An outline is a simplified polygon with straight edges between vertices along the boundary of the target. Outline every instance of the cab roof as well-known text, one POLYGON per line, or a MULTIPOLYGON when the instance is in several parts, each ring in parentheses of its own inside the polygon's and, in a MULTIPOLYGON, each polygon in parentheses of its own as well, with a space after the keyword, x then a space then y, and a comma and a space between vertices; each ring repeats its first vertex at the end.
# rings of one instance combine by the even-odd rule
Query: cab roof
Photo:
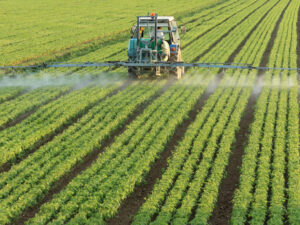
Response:
MULTIPOLYGON (((174 17, 172 16, 159 16, 156 18, 160 21, 173 21, 174 19, 174 17)), ((141 16, 140 19, 140 21, 147 20, 145 21, 149 20, 151 20, 154 18, 150 16, 141 16)))

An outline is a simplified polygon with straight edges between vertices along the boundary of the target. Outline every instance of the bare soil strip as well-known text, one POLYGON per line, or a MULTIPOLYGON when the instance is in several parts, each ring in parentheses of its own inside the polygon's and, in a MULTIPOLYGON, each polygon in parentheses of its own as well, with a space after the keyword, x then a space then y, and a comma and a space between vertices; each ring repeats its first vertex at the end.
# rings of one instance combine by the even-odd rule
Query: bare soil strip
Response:
MULTIPOLYGON (((133 218, 136 214, 138 210, 142 205, 145 201, 146 196, 151 193, 156 182, 156 181, 162 177, 162 171, 167 168, 167 162, 176 147, 178 143, 184 136, 186 131, 191 123, 193 123, 198 113, 200 112, 206 101, 213 92, 213 91, 218 85, 214 84, 214 85, 207 88, 205 92, 199 99, 193 109, 189 112, 188 119, 185 119, 181 125, 177 128, 174 134, 163 151, 160 156, 151 167, 150 171, 145 178, 145 182, 140 185, 135 187, 134 191, 124 200, 117 214, 111 219, 106 223, 109 225, 128 225, 132 223, 133 218)), ((219 82, 220 79, 215 79, 214 82, 219 82)))
POLYGON ((16 162, 12 163, 6 163, 0 166, 0 173, 9 171, 12 166, 19 163, 24 160, 30 155, 32 154, 41 147, 54 139, 54 137, 60 134, 69 127, 77 121, 83 116, 93 107, 99 103, 101 101, 103 101, 108 98, 116 94, 120 91, 126 88, 131 82, 132 81, 127 81, 129 82, 126 82, 120 87, 115 90, 106 96, 88 107, 74 118, 70 120, 67 124, 57 129, 55 133, 47 135, 36 143, 32 150, 27 153, 22 159, 18 159, 16 162))
MULTIPOLYGON (((259 87, 259 90, 253 90, 246 108, 245 113, 240 123, 240 128, 239 132, 235 135, 236 142, 233 148, 232 154, 230 156, 228 165, 226 171, 227 176, 223 180, 221 185, 219 189, 219 194, 216 206, 210 220, 210 225, 224 224, 228 224, 229 220, 231 216, 233 205, 233 196, 235 191, 238 186, 240 174, 238 169, 241 167, 244 148, 247 142, 250 130, 249 129, 252 122, 254 118, 254 109, 256 101, 262 89, 258 84, 259 78, 264 74, 260 71, 255 83, 254 87, 259 87)), ((260 66, 266 66, 268 62, 269 57, 274 44, 274 41, 277 35, 279 26, 282 20, 284 14, 291 1, 290 1, 285 8, 282 13, 273 31, 267 48, 263 55, 263 57, 260 66)), ((268 14, 271 9, 266 13, 268 14)))
MULTIPOLYGON (((56 184, 39 203, 35 206, 24 211, 15 222, 13 222, 14 225, 18 225, 23 224, 37 213, 43 204, 52 200, 53 196, 63 190, 76 176, 84 171, 92 165, 92 164, 98 157, 103 151, 113 143, 115 139, 114 137, 121 135, 125 130, 127 126, 141 114, 146 109, 148 105, 160 96, 173 84, 175 80, 170 79, 164 87, 154 96, 144 103, 138 107, 128 119, 126 123, 122 127, 118 129, 109 136, 111 137, 102 143, 100 149, 96 149, 88 155, 68 173, 59 180, 56 184)), ((126 86, 123 85, 120 89, 113 92, 110 97, 120 91, 124 89, 128 84, 128 82, 126 86)))

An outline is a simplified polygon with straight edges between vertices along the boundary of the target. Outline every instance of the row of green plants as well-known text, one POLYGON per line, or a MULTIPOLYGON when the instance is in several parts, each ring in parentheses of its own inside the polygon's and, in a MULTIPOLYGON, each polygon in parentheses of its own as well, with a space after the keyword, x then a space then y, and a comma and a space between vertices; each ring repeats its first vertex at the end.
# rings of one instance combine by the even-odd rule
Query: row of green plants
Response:
MULTIPOLYGON (((251 125, 251 135, 249 136, 248 143, 244 151, 243 161, 242 164, 239 189, 235 193, 234 200, 234 204, 231 221, 232 224, 244 224, 246 221, 246 214, 248 211, 249 206, 252 199, 252 195, 251 193, 253 185, 255 181, 256 159, 258 157, 260 146, 260 139, 263 134, 264 118, 266 113, 267 107, 266 102, 268 102, 270 91, 268 88, 264 88, 257 101, 255 111, 255 116, 254 121, 251 125)), ((270 80, 270 76, 264 78, 264 85, 268 85, 271 81, 270 80)))
POLYGON ((25 88, 23 87, 4 87, 0 88, 0 104, 17 96, 23 92, 24 92, 25 88))
MULTIPOLYGON (((191 163, 186 163, 186 167, 190 169, 190 173, 181 172, 182 179, 178 178, 173 188, 170 192, 170 185, 173 184, 176 174, 174 167, 179 170, 177 171, 185 169, 179 166, 177 167, 173 164, 169 165, 170 170, 168 169, 165 174, 166 178, 161 180, 157 185, 152 194, 147 201, 138 214, 135 219, 135 224, 148 224, 152 220, 153 215, 158 214, 154 221, 155 224, 167 224, 174 217, 173 224, 187 224, 193 208, 198 204, 197 214, 192 222, 196 224, 206 224, 208 219, 213 211, 215 202, 218 194, 218 188, 222 179, 227 162, 227 161, 223 159, 228 159, 230 151, 230 147, 234 139, 235 130, 236 130, 251 91, 252 85, 256 76, 252 74, 248 76, 247 89, 243 93, 243 101, 239 103, 244 106, 234 112, 237 114, 236 120, 232 119, 232 126, 225 131, 229 132, 225 135, 226 143, 223 143, 223 147, 219 149, 222 152, 214 163, 211 177, 209 178, 207 187, 201 189, 201 182, 205 182, 206 174, 202 171, 207 171, 211 164, 211 161, 204 160, 206 161, 201 165, 206 166, 206 170, 202 168, 194 180, 193 184, 189 184, 190 191, 191 192, 184 197, 184 201, 180 202, 182 195, 185 195, 186 187, 185 182, 190 182, 188 174, 193 174, 194 170, 191 163), (203 195, 199 203, 197 203, 198 196, 203 190, 203 195), (160 206, 162 205, 164 200, 166 205, 160 206)), ((260 49, 265 49, 269 39, 264 39, 256 38, 268 34, 267 30, 261 33, 261 29, 257 29, 252 35, 249 40, 236 58, 239 60, 247 60, 255 62, 262 58, 263 51, 260 49), (249 45, 254 47, 253 51, 249 52, 249 45)), ((272 19, 272 14, 258 26, 265 27, 272 19)), ((204 131, 200 133, 202 138, 207 137, 203 134, 204 131)), ((236 91, 240 88, 238 84, 235 91, 236 91)), ((196 159, 194 156, 194 164, 196 164, 196 159)), ((277 13, 274 9, 272 13, 277 13)), ((207 130, 208 129, 204 129, 206 134, 207 130)), ((238 71, 235 76, 240 73, 238 71)))
POLYGON ((26 209, 38 203, 48 192, 59 179, 67 173, 86 156, 94 150, 99 149, 103 142, 108 139, 113 132, 121 127, 138 106, 155 94, 162 86, 163 82, 151 84, 137 84, 130 86, 123 91, 101 102, 94 107, 77 122, 70 127, 61 135, 56 136, 54 140, 43 146, 18 164, 14 166, 7 172, 2 174, 0 181, 0 196, 1 200, 0 207, 2 213, 0 217, 1 224, 6 224, 11 222, 15 219, 26 209))
POLYGON ((134 189, 135 186, 143 181, 143 177, 147 174, 155 160, 164 149, 168 141, 174 133, 177 127, 187 116, 188 112, 192 109, 199 98, 202 95, 212 76, 208 76, 202 81, 202 85, 196 84, 187 78, 167 90, 165 94, 155 101, 134 121, 129 125, 124 133, 116 138, 113 144, 107 148, 94 164, 83 173, 77 177, 59 194, 50 202, 42 207, 40 211, 37 215, 31 222, 42 221, 43 224, 51 221, 53 223, 68 223, 73 224, 80 223, 88 223, 96 218, 104 220, 110 218, 116 213, 122 202, 134 189), (53 207, 58 204, 61 207, 53 207))
MULTIPOLYGON (((198 53, 203 53, 209 50, 208 54, 212 54, 208 59, 207 54, 205 56, 198 59, 199 62, 205 61, 210 62, 219 62, 214 58, 220 56, 214 52, 218 49, 218 52, 222 52, 221 56, 229 52, 232 53, 234 48, 235 50, 243 40, 255 25, 263 16, 269 8, 270 9, 277 1, 273 0, 272 1, 266 2, 257 1, 253 4, 246 8, 230 18, 224 23, 209 32, 184 49, 184 53, 185 59, 188 58, 188 61, 194 60, 196 58, 201 54, 198 53), (211 45, 222 37, 225 33, 230 31, 230 33, 214 46, 211 45), (246 20, 239 24, 244 18, 246 20), (213 49, 209 48, 213 47, 213 49), (227 47, 230 46, 230 48, 227 47)), ((197 33, 195 29, 195 36, 197 33)), ((230 55, 229 56, 224 60, 227 60, 230 55)))
MULTIPOLYGON (((234 121, 232 127, 228 125, 228 133, 224 132, 224 140, 227 141, 219 145, 219 152, 215 160, 210 177, 206 182, 207 182, 200 199, 193 219, 190 224, 207 224, 217 201, 218 193, 221 182, 224 175, 231 149, 230 150, 231 145, 234 141, 234 135, 236 130, 238 130, 239 122, 241 118, 243 110, 245 107, 253 86, 256 75, 251 72, 247 79, 248 80, 243 94, 245 98, 242 109, 235 110, 236 116, 238 119, 234 121)), ((259 65, 271 37, 271 33, 276 24, 276 20, 274 20, 274 15, 278 15, 288 3, 288 1, 282 1, 274 7, 257 27, 251 35, 243 47, 243 48, 235 58, 235 61, 247 63, 255 65, 259 65), (265 28, 269 27, 269 29, 265 28)))
POLYGON ((0 128, 4 128, 9 122, 11 122, 20 116, 27 113, 52 100, 58 97, 62 94, 66 92, 71 88, 67 87, 45 87, 43 88, 39 88, 31 91, 14 99, 10 101, 8 101, 0 105, 0 128))
MULTIPOLYGON (((41 107, 34 113, 16 125, 0 132, 0 165, 7 163, 14 163, 17 159, 21 159, 29 152, 34 149, 37 145, 51 136, 54 135, 66 126, 72 124, 78 116, 82 115, 90 108, 109 93, 117 87, 114 86, 103 88, 95 86, 97 87, 88 87, 74 91, 52 102, 41 107)), ((50 96, 48 92, 43 88, 36 93, 45 98, 45 96, 50 96)), ((66 91, 69 88, 55 88, 56 92, 66 91)), ((28 102, 32 99, 28 98, 28 102)))
MULTIPOLYGON (((299 210, 299 201, 291 207, 286 208, 290 201, 297 199, 294 191, 298 189, 294 186, 291 200, 286 198, 288 191, 285 183, 289 181, 290 177, 286 177, 286 168, 289 163, 288 154, 287 124, 291 121, 287 116, 287 110, 289 86, 287 84, 289 79, 294 76, 286 73, 280 75, 276 72, 273 76, 272 85, 270 83, 270 73, 268 76, 265 87, 256 106, 255 119, 251 128, 251 132, 243 160, 239 189, 235 192, 234 205, 231 221, 232 224, 244 224, 249 217, 249 224, 263 224, 266 220, 268 224, 283 224, 285 220, 286 209, 289 213, 289 224, 297 224, 297 207, 299 210)), ((279 28, 270 57, 269 62, 269 66, 286 67, 296 67, 295 53, 297 40, 296 27, 297 10, 299 7, 299 3, 292 1, 285 14, 279 28)), ((295 137, 298 131, 293 130, 295 137)), ((299 161, 292 165, 299 165, 299 161)), ((295 180, 295 174, 292 179, 295 180)))
POLYGON ((300 172, 299 174, 300 168, 299 141, 299 113, 298 90, 299 86, 297 86, 298 82, 297 78, 297 74, 292 74, 294 75, 290 76, 291 80, 290 81, 292 85, 289 92, 288 97, 288 113, 287 136, 287 148, 288 152, 287 156, 288 180, 288 186, 287 195, 288 195, 287 212, 290 225, 291 224, 300 224, 300 210, 299 212, 300 204, 300 172))
POLYGON ((212 132, 213 127, 216 123, 221 114, 225 112, 226 105, 229 103, 229 99, 235 99, 236 95, 232 97, 229 96, 233 93, 233 88, 228 88, 225 86, 235 83, 229 76, 221 81, 221 85, 208 100, 207 102, 201 111, 197 116, 195 122, 192 123, 188 129, 182 141, 178 145, 169 161, 167 170, 164 173, 158 183, 155 184, 152 193, 136 215, 133 224, 149 224, 155 214, 159 215, 154 219, 154 224, 168 224, 176 210, 178 203, 182 198, 192 178, 193 171, 196 169, 199 156, 201 153, 207 139, 212 132))
MULTIPOLYGON (((173 94, 175 99, 178 98, 182 92, 176 92, 176 89, 171 90, 170 90, 158 99, 156 100, 156 104, 153 104, 147 108, 143 114, 143 120, 137 119, 130 124, 125 131, 124 134, 119 137, 116 137, 115 142, 119 143, 118 145, 114 144, 105 150, 105 154, 102 154, 98 161, 98 168, 93 170, 93 174, 89 173, 89 175, 81 176, 79 178, 75 178, 69 185, 69 188, 64 190, 59 194, 60 198, 56 198, 50 203, 42 206, 40 216, 35 217, 34 221, 39 221, 40 219, 44 223, 48 222, 49 219, 59 211, 61 207, 70 208, 70 206, 66 205, 73 195, 78 192, 79 194, 85 191, 84 187, 85 183, 89 181, 91 175, 96 178, 92 180, 98 181, 95 176, 99 171, 102 167, 109 165, 118 165, 123 158, 126 157, 126 153, 129 151, 142 140, 155 121, 150 119, 154 114, 158 114, 162 115, 165 110, 172 104, 164 104, 173 94), (132 137, 135 137, 136 142, 132 145, 122 149, 122 152, 117 152, 121 145, 126 145, 132 137), (59 205, 59 207, 52 208, 55 205, 59 205), (161 107, 158 111, 157 107, 161 107), (117 159, 113 159, 117 157, 117 159), (46 217, 48 220, 46 221, 46 217)), ((68 211, 66 210, 62 210, 63 212, 68 211)), ((111 173, 115 171, 110 170, 111 173)), ((65 215, 64 213, 59 215, 65 215)), ((73 211, 68 212, 72 213, 73 211)))

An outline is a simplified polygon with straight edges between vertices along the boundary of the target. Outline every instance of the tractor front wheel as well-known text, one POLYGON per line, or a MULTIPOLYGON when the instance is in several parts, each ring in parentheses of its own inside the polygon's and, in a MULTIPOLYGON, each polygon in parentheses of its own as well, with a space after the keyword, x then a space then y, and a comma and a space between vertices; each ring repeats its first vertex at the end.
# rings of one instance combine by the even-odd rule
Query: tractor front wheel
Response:
POLYGON ((128 77, 131 79, 137 79, 138 77, 138 67, 128 67, 128 77))

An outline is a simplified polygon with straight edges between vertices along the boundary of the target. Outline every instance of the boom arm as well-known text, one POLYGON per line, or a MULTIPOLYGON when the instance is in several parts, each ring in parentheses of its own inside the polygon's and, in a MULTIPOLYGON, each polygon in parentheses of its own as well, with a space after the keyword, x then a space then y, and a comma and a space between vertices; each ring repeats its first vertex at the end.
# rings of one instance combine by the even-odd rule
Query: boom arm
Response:
POLYGON ((166 67, 175 67, 198 68, 204 68, 235 69, 259 70, 280 70, 295 71, 299 71, 300 68, 285 68, 263 67, 255 67, 251 65, 246 64, 222 63, 195 63, 173 62, 163 62, 143 63, 139 63, 120 61, 110 61, 106 62, 97 62, 71 63, 73 62, 68 63, 48 64, 44 63, 39 65, 19 66, 0 66, 0 70, 6 70, 10 69, 15 70, 40 69, 51 68, 64 68, 83 67, 81 68, 88 67, 159 67, 157 66, 166 67))

